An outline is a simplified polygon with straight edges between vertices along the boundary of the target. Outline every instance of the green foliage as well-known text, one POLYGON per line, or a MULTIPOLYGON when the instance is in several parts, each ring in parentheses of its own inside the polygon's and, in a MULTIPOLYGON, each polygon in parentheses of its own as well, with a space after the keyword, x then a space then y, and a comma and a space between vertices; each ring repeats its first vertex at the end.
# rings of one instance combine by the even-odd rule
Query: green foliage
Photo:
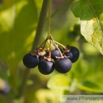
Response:
POLYGON ((69 91, 69 89, 70 79, 66 77, 66 76, 62 74, 58 74, 58 75, 53 76, 48 82, 47 86, 52 90, 58 95, 58 99, 59 99, 61 94, 64 94, 65 91, 69 91))
POLYGON ((22 0, 17 2, 15 1, 12 5, 12 0, 11 2, 4 1, 4 6, 3 4, 1 8, 0 19, 0 48, 3 48, 0 51, 0 55, 1 57, 6 63, 9 67, 7 68, 10 68, 10 74, 12 78, 11 84, 15 86, 15 80, 16 72, 18 64, 22 59, 24 54, 28 52, 29 52, 30 49, 32 45, 33 39, 33 38, 35 35, 35 31, 37 24, 38 18, 37 9, 34 1, 32 0, 22 0), (6 9, 5 7, 6 5, 6 9), (10 3, 10 6, 9 4, 10 3))
POLYGON ((33 0, 23 0, 25 1, 20 1, 15 4, 13 4, 13 6, 4 10, 0 9, 2 10, 0 14, 1 15, 0 18, 1 18, 0 21, 0 42, 1 40, 0 47, 2 48, 0 52, 1 57, 12 69, 12 71, 15 71, 17 67, 18 64, 22 58, 22 55, 26 53, 28 50, 28 46, 29 48, 31 47, 30 44, 32 43, 33 39, 31 40, 28 38, 34 37, 34 34, 32 34, 36 27, 38 18, 37 14, 37 10, 35 6, 35 4, 33 0), (29 7, 29 11, 28 9, 29 7))
MULTIPOLYGON (((79 61, 77 63, 73 64, 73 66, 70 72, 63 76, 67 77, 66 78, 65 80, 62 76, 62 75, 59 75, 58 77, 58 75, 51 78, 48 83, 48 87, 54 91, 56 92, 57 90, 57 95, 61 95, 60 94, 60 89, 58 85, 59 85, 59 77, 60 79, 60 86, 63 86, 62 82, 63 80, 63 83, 67 84, 66 86, 68 86, 69 95, 71 93, 76 93, 76 90, 80 89, 81 90, 88 91, 90 94, 90 92, 94 93, 92 92, 97 93, 103 93, 103 85, 102 85, 103 83, 102 78, 101 78, 103 74, 102 71, 103 71, 101 67, 102 67, 101 63, 99 60, 97 63, 97 59, 94 61, 88 60, 89 61, 84 60, 82 56, 81 57, 80 59, 79 57, 79 61), (69 84, 68 82, 69 79, 69 84), (95 62, 95 65, 94 63, 95 62), (99 65, 101 66, 98 66, 99 65)), ((64 94, 65 88, 65 84, 63 90, 63 92, 62 90, 61 94, 64 94)))
POLYGON ((98 84, 94 83, 90 81, 83 81, 82 84, 80 84, 78 88, 84 90, 92 92, 101 93, 103 93, 103 87, 102 87, 98 84))
POLYGON ((96 1, 92 0, 80 0, 76 2, 75 2, 72 8, 72 10, 75 16, 80 18, 81 22, 81 32, 82 34, 88 42, 95 46, 103 55, 103 21, 102 23, 103 19, 103 1, 101 0, 96 1))
POLYGON ((45 89, 40 89, 35 93, 36 99, 38 102, 39 103, 57 103, 58 101, 57 102, 57 98, 55 94, 55 92, 54 94, 51 90, 45 89))
MULTIPOLYGON (((70 6, 63 11, 62 11, 53 18, 52 17, 51 30, 51 34, 54 39, 61 43, 65 45, 69 45, 76 46, 80 51, 80 56, 77 62, 72 64, 72 68, 69 73, 63 74, 56 74, 59 73, 55 71, 51 74, 47 76, 42 74, 38 71, 38 67, 30 71, 30 78, 29 78, 24 96, 22 98, 18 98, 14 95, 20 91, 20 87, 25 74, 25 68, 21 61, 22 61, 23 56, 31 50, 32 45, 35 35, 38 22, 38 15, 40 12, 43 0, 5 0, 0 6, 0 78, 8 81, 11 87, 11 91, 6 95, 9 97, 14 99, 13 103, 59 103, 59 97, 63 94, 67 95, 72 94, 92 94, 96 93, 99 94, 103 93, 103 68, 102 70, 103 64, 103 57, 99 54, 99 50, 103 54, 103 26, 102 20, 103 16, 103 0, 80 0, 76 1, 72 7, 72 12, 70 6), (73 16, 80 17, 80 25, 78 19, 73 16), (22 102, 24 98, 25 102, 22 102)), ((44 31, 42 35, 41 42, 47 35, 47 26, 46 24, 44 31)), ((6 99, 5 101, 0 95, 0 103, 9 103, 6 99)), ((58 4, 53 2, 52 10, 55 11, 58 4)), ((59 3, 62 0, 58 0, 59 3)), ((47 20, 46 23, 47 24, 47 20)))

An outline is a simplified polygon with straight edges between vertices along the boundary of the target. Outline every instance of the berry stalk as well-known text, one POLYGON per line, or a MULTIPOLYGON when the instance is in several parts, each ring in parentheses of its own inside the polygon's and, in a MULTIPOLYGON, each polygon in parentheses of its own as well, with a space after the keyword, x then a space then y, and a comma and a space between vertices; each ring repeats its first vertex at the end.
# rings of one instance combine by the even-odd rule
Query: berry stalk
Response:
POLYGON ((49 0, 49 4, 48 17, 48 34, 47 38, 51 37, 50 36, 50 29, 51 17, 51 0, 49 0))
POLYGON ((50 48, 49 53, 49 58, 51 58, 51 39, 50 41, 50 45, 49 50, 50 48))
POLYGON ((36 49, 33 53, 31 50, 30 54, 31 52, 31 56, 32 54, 33 56, 37 54, 41 47, 44 45, 43 49, 41 50, 45 49, 46 41, 47 43, 48 38, 36 49))
POLYGON ((63 50, 67 50, 67 48, 62 44, 54 40, 53 41, 59 45, 65 49, 63 50))
POLYGON ((63 54, 62 53, 58 47, 57 45, 52 38, 51 39, 53 42, 55 46, 58 50, 61 56, 61 58, 63 58, 63 54))
POLYGON ((47 38, 46 42, 45 42, 42 50, 45 51, 46 44, 48 39, 47 38))
MULTIPOLYGON (((52 43, 51 41, 51 51, 55 50, 55 47, 52 43)), ((50 46, 50 40, 47 40, 47 42, 50 46)))

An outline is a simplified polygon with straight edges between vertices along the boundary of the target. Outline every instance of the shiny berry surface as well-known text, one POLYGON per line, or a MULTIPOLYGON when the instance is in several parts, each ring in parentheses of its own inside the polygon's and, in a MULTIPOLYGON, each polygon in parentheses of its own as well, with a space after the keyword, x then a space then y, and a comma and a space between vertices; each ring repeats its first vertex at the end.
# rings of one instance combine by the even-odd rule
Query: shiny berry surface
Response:
POLYGON ((66 52, 65 55, 67 56, 71 56, 69 58, 72 62, 73 63, 77 61, 79 57, 79 50, 75 47, 71 47, 70 52, 66 52))
POLYGON ((39 62, 39 58, 35 57, 30 54, 26 54, 23 59, 23 62, 25 66, 29 68, 33 68, 37 66, 39 62))
POLYGON ((68 73, 66 72, 70 71, 71 67, 72 67, 72 63, 70 59, 66 58, 62 59, 60 59, 56 60, 55 64, 55 68, 58 72, 63 73, 68 73))
MULTIPOLYGON (((55 60, 56 60, 56 56, 59 57, 60 57, 60 54, 58 49, 57 48, 51 52, 51 58, 55 60)), ((63 51, 59 48, 61 52, 63 51)))
POLYGON ((52 73, 54 69, 54 65, 52 61, 41 60, 38 65, 38 68, 41 73, 46 75, 52 73))

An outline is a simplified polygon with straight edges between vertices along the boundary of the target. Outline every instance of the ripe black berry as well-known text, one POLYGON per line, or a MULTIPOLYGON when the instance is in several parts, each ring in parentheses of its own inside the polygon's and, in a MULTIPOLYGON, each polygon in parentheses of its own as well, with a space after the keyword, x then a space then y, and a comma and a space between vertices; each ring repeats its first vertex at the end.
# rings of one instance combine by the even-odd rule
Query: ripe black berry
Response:
POLYGON ((35 57, 30 54, 26 54, 23 59, 23 62, 25 66, 29 68, 33 68, 37 66, 39 62, 39 58, 37 57, 35 57))
MULTIPOLYGON (((61 56, 57 48, 51 52, 51 58, 55 60, 56 60, 56 56, 59 57, 61 56)), ((63 51, 59 48, 61 52, 63 51)))
POLYGON ((69 58, 72 62, 72 63, 77 61, 79 57, 79 50, 75 47, 71 47, 70 52, 66 52, 65 55, 67 56, 71 56, 69 58))
POLYGON ((51 71, 52 73, 54 69, 54 65, 52 61, 47 61, 43 59, 43 60, 40 61, 38 65, 38 67, 39 71, 43 74, 47 74, 46 75, 51 73, 51 71))
POLYGON ((43 60, 44 58, 44 56, 39 56, 39 61, 43 60))
POLYGON ((72 65, 72 63, 70 59, 66 58, 62 59, 60 59, 56 60, 55 64, 55 68, 58 72, 62 73, 66 73, 71 69, 72 65))

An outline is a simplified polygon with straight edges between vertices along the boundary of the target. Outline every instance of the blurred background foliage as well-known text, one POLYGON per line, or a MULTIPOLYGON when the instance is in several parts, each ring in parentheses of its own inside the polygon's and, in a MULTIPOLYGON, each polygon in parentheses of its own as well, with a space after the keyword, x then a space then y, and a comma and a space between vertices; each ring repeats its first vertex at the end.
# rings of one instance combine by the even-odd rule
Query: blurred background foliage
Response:
MULTIPOLYGON (((0 0, 0 78, 5 81, 9 81, 8 82, 10 86, 10 91, 8 94, 4 95, 0 95, 0 103, 12 103, 7 99, 9 98, 13 99, 13 103, 59 103, 61 93, 62 94, 67 94, 65 95, 74 94, 102 94, 103 92, 103 77, 102 79, 103 73, 103 58, 96 48, 95 48, 84 39, 80 32, 80 30, 79 19, 74 17, 73 12, 72 14, 71 9, 72 3, 66 7, 58 13, 52 17, 51 24, 51 34, 53 38, 54 39, 59 42, 65 45, 69 45, 76 46, 80 51, 80 56, 79 60, 75 63, 73 65, 71 71, 65 74, 61 74, 56 71, 49 75, 43 75, 38 71, 38 67, 35 68, 30 71, 30 76, 28 82, 27 80, 27 85, 25 93, 23 97, 24 98, 18 98, 14 96, 18 94, 19 90, 20 92, 20 88, 23 78, 24 72, 26 68, 23 64, 22 61, 23 56, 27 53, 30 52, 33 42, 35 35, 38 22, 38 19, 40 12, 43 0, 0 0), (7 96, 8 98, 4 97, 7 96)), ((68 3, 69 0, 52 0, 52 13, 59 9, 60 8, 67 3, 68 3)), ((48 25, 47 20, 42 34, 41 43, 43 42, 47 35, 47 27, 48 25)))

